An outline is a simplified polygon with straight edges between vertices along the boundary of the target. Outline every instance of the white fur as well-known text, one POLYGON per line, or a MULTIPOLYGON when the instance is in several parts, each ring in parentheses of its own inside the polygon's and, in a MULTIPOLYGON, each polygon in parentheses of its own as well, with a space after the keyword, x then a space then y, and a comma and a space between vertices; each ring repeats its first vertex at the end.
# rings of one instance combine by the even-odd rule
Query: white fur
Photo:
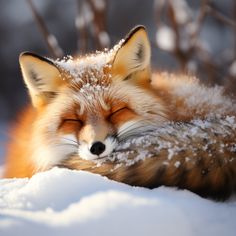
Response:
POLYGON ((57 131, 59 124, 60 124, 61 114, 67 110, 67 108, 73 104, 73 100, 65 94, 57 97, 54 102, 48 105, 45 110, 44 115, 39 118, 34 124, 34 131, 32 135, 32 146, 33 154, 31 158, 36 167, 36 170, 44 170, 52 167, 58 164, 63 160, 71 153, 78 151, 73 144, 73 142, 69 142, 68 138, 75 141, 75 137, 66 135, 64 141, 62 136, 60 136, 57 131))
POLYGON ((146 119, 144 120, 140 119, 136 119, 124 123, 118 130, 118 139, 121 141, 125 140, 131 136, 135 135, 137 136, 143 133, 144 132, 152 130, 156 128, 158 124, 154 122, 152 122, 146 119))
POLYGON ((43 147, 38 145, 34 147, 33 159, 35 162, 38 170, 43 170, 47 169, 56 165, 66 158, 67 156, 77 152, 78 148, 78 145, 76 145, 77 141, 74 135, 64 135, 59 138, 58 142, 54 143, 52 142, 48 142, 46 143, 43 139, 40 144, 44 143, 43 147))
POLYGON ((65 134, 67 135, 62 135, 61 137, 61 141, 66 144, 72 144, 72 145, 77 143, 77 139, 76 139, 75 135, 71 134, 65 134))
POLYGON ((34 154, 33 153, 33 158, 35 162, 37 165, 37 170, 44 170, 52 167, 58 164, 68 156, 69 154, 76 153, 77 148, 76 150, 75 148, 68 145, 58 144, 60 145, 50 145, 36 148, 34 154))
POLYGON ((120 126, 118 130, 118 134, 122 134, 124 132, 128 132, 132 130, 136 129, 140 127, 140 123, 138 121, 140 120, 133 120, 126 122, 120 126))

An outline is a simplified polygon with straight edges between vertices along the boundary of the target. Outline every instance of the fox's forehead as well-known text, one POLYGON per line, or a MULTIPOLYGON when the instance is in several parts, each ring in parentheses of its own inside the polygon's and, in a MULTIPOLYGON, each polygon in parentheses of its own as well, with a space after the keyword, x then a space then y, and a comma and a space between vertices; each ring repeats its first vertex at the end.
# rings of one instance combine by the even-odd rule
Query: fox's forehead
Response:
POLYGON ((59 116, 66 118, 74 118, 78 117, 80 119, 84 121, 94 121, 97 119, 102 119, 109 116, 113 112, 121 108, 129 106, 127 96, 122 96, 119 92, 118 93, 112 84, 108 86, 97 90, 92 86, 84 86, 87 88, 82 88, 77 91, 76 90, 72 90, 68 88, 62 93, 57 96, 53 103, 49 104, 48 111, 54 111, 59 116))
POLYGON ((59 67, 61 72, 61 78, 63 81, 64 79, 68 86, 77 89, 82 89, 82 87, 86 88, 86 86, 94 86, 99 88, 99 86, 106 86, 110 77, 111 77, 110 72, 112 58, 113 54, 110 52, 101 52, 98 54, 94 54, 83 57, 72 58, 71 56, 63 58, 62 60, 57 60, 56 63, 59 67))
POLYGON ((54 63, 58 66, 61 72, 61 79, 65 80, 71 87, 76 89, 88 86, 92 86, 96 89, 100 89, 100 87, 105 87, 109 84, 111 77, 111 71, 112 63, 117 52, 121 47, 124 41, 122 38, 119 43, 109 50, 104 48, 104 51, 97 51, 96 53, 83 56, 71 57, 73 56, 67 56, 61 59, 57 59, 54 63))
POLYGON ((98 52, 95 54, 91 54, 87 56, 74 58, 70 56, 66 57, 61 60, 57 60, 56 63, 59 67, 61 72, 61 79, 65 80, 67 93, 78 106, 81 114, 86 110, 92 112, 96 111, 101 110, 107 111, 111 109, 112 103, 110 94, 112 79, 111 71, 112 61, 114 56, 115 50, 106 50, 102 52, 98 52))
POLYGON ((61 75, 61 79, 65 80, 66 84, 66 89, 68 94, 76 104, 78 104, 80 114, 84 113, 85 110, 92 112, 95 108, 97 112, 99 108, 106 111, 110 109, 110 105, 108 102, 107 90, 108 92, 111 82, 111 76, 110 72, 112 56, 110 52, 103 52, 101 53, 81 58, 75 58, 69 57, 65 58, 61 61, 57 62, 62 72, 61 75))

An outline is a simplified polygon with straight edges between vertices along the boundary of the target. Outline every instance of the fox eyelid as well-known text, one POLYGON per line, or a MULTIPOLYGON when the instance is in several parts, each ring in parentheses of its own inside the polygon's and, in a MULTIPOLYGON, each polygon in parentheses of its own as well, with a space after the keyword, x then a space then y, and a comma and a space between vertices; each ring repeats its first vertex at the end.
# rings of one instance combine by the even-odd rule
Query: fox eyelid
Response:
POLYGON ((109 120, 113 117, 112 116, 123 110, 128 109, 130 108, 125 107, 121 107, 123 108, 120 108, 114 111, 110 114, 108 115, 107 120, 109 120))
POLYGON ((121 108, 120 108, 112 112, 110 115, 111 116, 121 111, 122 110, 129 109, 127 107, 123 107, 121 108))
POLYGON ((63 118, 62 123, 69 122, 76 122, 80 123, 81 127, 83 125, 83 121, 82 121, 79 119, 64 119, 63 118))

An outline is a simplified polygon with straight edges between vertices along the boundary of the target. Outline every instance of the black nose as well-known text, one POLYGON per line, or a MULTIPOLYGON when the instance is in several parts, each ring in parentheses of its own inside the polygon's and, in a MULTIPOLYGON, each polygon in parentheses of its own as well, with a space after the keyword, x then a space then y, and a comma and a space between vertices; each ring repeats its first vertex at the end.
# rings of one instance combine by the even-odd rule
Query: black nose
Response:
POLYGON ((92 154, 99 155, 104 152, 105 148, 105 145, 101 142, 97 142, 93 143, 90 149, 90 151, 92 154))

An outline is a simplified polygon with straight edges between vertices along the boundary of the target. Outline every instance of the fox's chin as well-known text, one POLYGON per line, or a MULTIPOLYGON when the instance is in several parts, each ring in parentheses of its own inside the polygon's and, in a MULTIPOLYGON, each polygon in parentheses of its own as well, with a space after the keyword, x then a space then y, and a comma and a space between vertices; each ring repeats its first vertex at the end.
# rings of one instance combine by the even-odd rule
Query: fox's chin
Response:
POLYGON ((89 153, 89 149, 88 152, 86 152, 83 150, 79 150, 78 153, 79 157, 84 160, 96 160, 103 157, 100 156, 102 155, 94 155, 89 153))
POLYGON ((79 149, 78 154, 81 159, 88 160, 95 160, 99 159, 104 158, 110 154, 111 154, 113 150, 112 149, 109 153, 97 155, 91 154, 89 150, 86 151, 82 149, 83 150, 79 149))

